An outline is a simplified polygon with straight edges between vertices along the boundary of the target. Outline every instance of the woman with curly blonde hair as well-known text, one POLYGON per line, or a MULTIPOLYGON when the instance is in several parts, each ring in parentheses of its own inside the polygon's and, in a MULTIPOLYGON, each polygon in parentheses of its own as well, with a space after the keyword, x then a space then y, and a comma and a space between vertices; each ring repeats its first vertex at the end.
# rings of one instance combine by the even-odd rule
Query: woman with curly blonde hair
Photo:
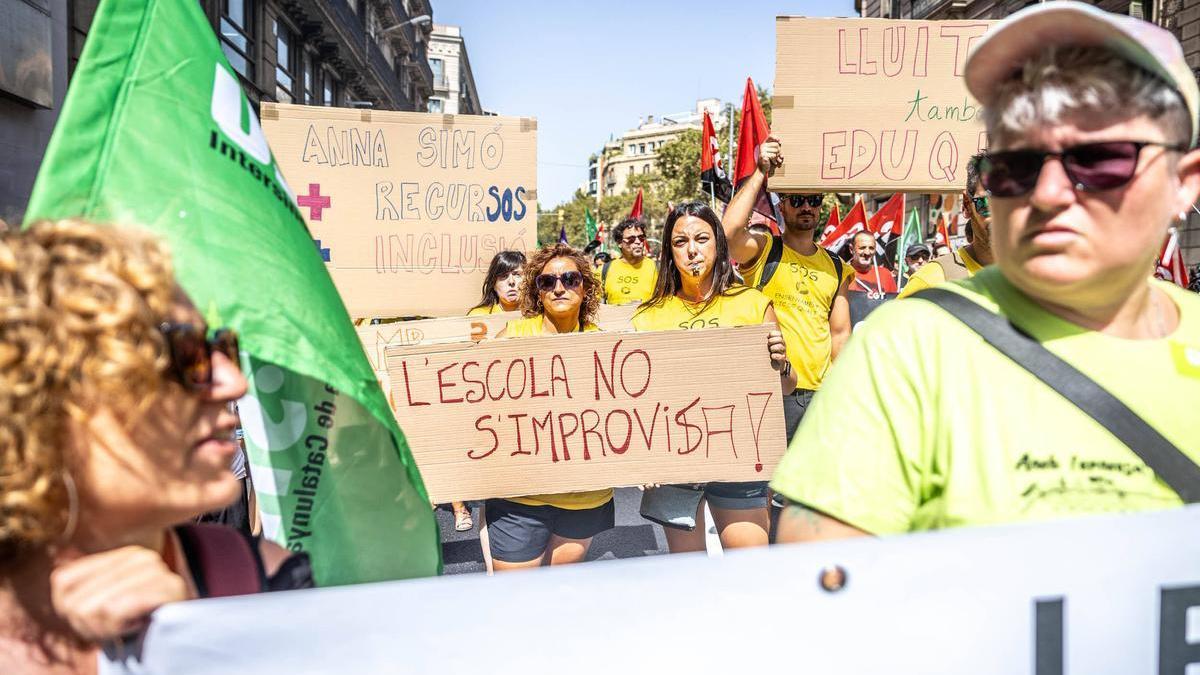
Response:
POLYGON ((269 544, 255 546, 230 529, 180 524, 234 501, 240 486, 230 469, 236 418, 227 405, 247 392, 239 367, 236 334, 219 328, 210 339, 202 318, 175 282, 169 256, 154 238, 134 232, 75 221, 36 223, 24 231, 0 232, 0 673, 95 672, 101 647, 138 631, 155 608, 167 602, 231 593, 232 569, 205 563, 214 543, 245 552, 258 571, 240 592, 312 585, 306 561, 269 544))
MULTIPOLYGON (((487 500, 485 509, 491 558, 496 571, 581 562, 585 558, 592 538, 615 524, 612 488, 592 491, 487 500)), ((600 302, 600 287, 585 257, 577 250, 564 244, 547 245, 532 255, 522 272, 521 305, 525 318, 509 322, 496 337, 505 338, 597 331, 594 321, 600 302)))

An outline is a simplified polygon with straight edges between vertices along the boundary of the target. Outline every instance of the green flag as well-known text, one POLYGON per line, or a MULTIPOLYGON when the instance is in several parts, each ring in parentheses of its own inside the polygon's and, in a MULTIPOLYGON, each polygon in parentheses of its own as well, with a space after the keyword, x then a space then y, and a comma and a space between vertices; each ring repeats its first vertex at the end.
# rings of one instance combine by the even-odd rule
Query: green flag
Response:
POLYGON ((898 278, 899 289, 903 287, 905 277, 904 273, 906 252, 909 246, 921 242, 922 234, 917 209, 913 208, 903 228, 901 236, 896 249, 898 278))
POLYGON ((329 585, 434 575, 441 569, 439 534, 421 478, 336 290, 264 138, 256 116, 198 3, 175 0, 104 0, 99 8, 31 196, 27 220, 75 216, 150 229, 169 242, 179 282, 213 325, 229 325, 240 333, 250 393, 238 403, 265 533, 283 546, 310 554, 318 584, 329 585))
POLYGON ((597 223, 590 211, 590 207, 585 207, 585 228, 588 243, 595 241, 597 234, 597 223))

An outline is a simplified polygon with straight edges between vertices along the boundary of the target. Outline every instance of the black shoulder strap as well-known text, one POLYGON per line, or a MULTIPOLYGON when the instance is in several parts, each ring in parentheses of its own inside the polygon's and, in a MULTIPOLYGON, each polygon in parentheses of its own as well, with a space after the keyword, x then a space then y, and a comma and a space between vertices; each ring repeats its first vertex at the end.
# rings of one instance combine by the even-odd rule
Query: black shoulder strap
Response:
POLYGON ((602 267, 601 278, 601 283, 602 287, 606 283, 607 277, 612 261, 611 259, 605 261, 602 267))
POLYGON ((773 235, 771 239, 772 244, 770 250, 764 263, 762 274, 756 288, 761 292, 776 272, 783 255, 783 241, 781 237, 773 235))
POLYGON ((912 297, 932 302, 957 318, 1000 352, 1025 369, 1099 423, 1136 454, 1169 486, 1188 504, 1200 502, 1200 466, 1108 391, 1005 319, 957 293, 939 288, 931 288, 915 293, 912 297))
POLYGON ((827 249, 821 247, 831 259, 835 268, 836 288, 835 287, 834 297, 831 301, 828 316, 831 317, 834 303, 836 299, 837 291, 840 287, 842 282, 843 262, 840 257, 827 249))

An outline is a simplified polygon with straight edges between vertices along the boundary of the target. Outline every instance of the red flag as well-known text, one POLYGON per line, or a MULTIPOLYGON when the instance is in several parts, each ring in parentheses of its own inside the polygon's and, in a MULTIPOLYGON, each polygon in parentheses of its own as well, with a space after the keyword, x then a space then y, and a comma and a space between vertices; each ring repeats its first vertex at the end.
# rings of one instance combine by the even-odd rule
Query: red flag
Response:
POLYGON ((723 167, 719 149, 719 143, 710 117, 707 111, 703 111, 703 119, 701 169, 701 185, 703 191, 726 203, 730 201, 733 190, 732 185, 723 167))
POLYGON ((643 191, 641 187, 639 189, 628 218, 635 218, 640 219, 643 215, 643 191))
POLYGON ((831 210, 825 227, 822 232, 821 239, 824 240, 824 238, 836 230, 840 222, 839 206, 835 203, 831 210))
POLYGON ((756 89, 751 78, 747 78, 742 107, 742 116, 739 130, 735 176, 735 183, 739 183, 754 173, 757 164, 758 148, 771 133, 760 105, 756 89))
POLYGON ((865 213, 865 206, 860 198, 848 213, 846 217, 833 231, 822 237, 819 245, 832 251, 837 251, 852 237, 857 233, 867 229, 867 221, 865 213))
POLYGON ((1159 257, 1154 274, 1158 278, 1172 282, 1182 287, 1187 288, 1190 282, 1189 274, 1183 259, 1181 249, 1178 243, 1178 232, 1172 227, 1159 257))
POLYGON ((939 213, 936 225, 935 246, 942 246, 951 247, 950 238, 946 223, 945 218, 943 213, 939 213))
MULTIPOLYGON (((753 174, 756 168, 760 145, 770 136, 770 130, 758 99, 757 91, 751 79, 747 78, 743 99, 741 120, 738 139, 734 186, 738 187, 747 178, 753 174)), ((772 230, 776 229, 775 224, 781 219, 778 212, 778 198, 773 194, 768 192, 764 186, 755 203, 754 210, 772 222, 772 230)))
POLYGON ((903 229, 903 218, 905 207, 905 193, 895 193, 883 206, 872 215, 868 223, 868 230, 885 246, 892 238, 901 234, 903 229))

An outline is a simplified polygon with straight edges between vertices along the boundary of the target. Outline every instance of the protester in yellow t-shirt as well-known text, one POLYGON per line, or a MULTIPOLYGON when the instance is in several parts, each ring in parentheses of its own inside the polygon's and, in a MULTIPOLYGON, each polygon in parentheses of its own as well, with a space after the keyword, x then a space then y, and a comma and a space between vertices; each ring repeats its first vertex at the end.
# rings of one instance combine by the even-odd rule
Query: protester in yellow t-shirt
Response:
POLYGON ((526 263, 526 257, 523 252, 506 250, 498 253, 493 257, 483 284, 481 301, 468 312, 468 316, 488 315, 514 311, 520 309, 520 291, 522 276, 522 268, 526 263))
MULTIPOLYGON (((496 571, 581 562, 585 557, 593 536, 614 526, 613 489, 582 492, 538 495, 505 499, 489 499, 485 507, 491 554, 496 571)), ((593 321, 599 305, 599 286, 585 257, 568 245, 556 244, 544 247, 532 256, 522 272, 521 307, 526 318, 508 322, 497 338, 512 338, 598 330, 593 321)))
POLYGON ((854 277, 853 269, 813 241, 823 196, 819 194, 799 194, 781 195, 782 237, 772 237, 769 233, 748 227, 755 204, 770 174, 782 163, 781 144, 773 136, 759 147, 759 161, 754 173, 744 181, 726 209, 722 219, 730 250, 747 285, 758 288, 772 301, 787 347, 788 357, 797 378, 797 389, 784 398, 784 409, 788 438, 795 432, 814 394, 852 330, 847 292, 854 277))
MULTIPOLYGON (((1200 197, 1200 151, 1194 150, 1199 89, 1184 61, 1181 48, 1170 32, 1139 20, 1066 3, 1049 3, 1017 13, 993 27, 967 59, 964 81, 983 107, 990 148, 979 168, 995 216, 990 234, 997 262, 968 279, 941 287, 998 315, 1109 392, 1182 453, 1181 461, 1200 462, 1200 435, 1194 406, 1200 398, 1200 297, 1149 276, 1173 219, 1200 197), (1028 40, 1033 18, 1050 31, 1028 40)), ((1173 507, 1183 500, 1132 448, 1087 414, 942 308, 919 296, 879 308, 856 333, 775 472, 771 487, 793 501, 780 516, 777 541, 802 541, 1173 507)))
MULTIPOLYGON (((661 272, 654 294, 635 313, 631 323, 638 331, 730 327, 778 322, 771 301, 759 291, 736 283, 726 240, 719 217, 707 206, 697 201, 676 205, 666 219, 659 265, 661 272)), ((662 488, 649 488, 643 496, 644 505, 663 495, 657 491, 688 489, 700 491, 694 512, 665 514, 664 523, 694 516, 695 528, 689 530, 664 525, 669 550, 673 553, 705 550, 704 506, 707 500, 724 548, 734 548, 767 545, 770 522, 766 481, 756 482, 713 482, 700 486, 669 486, 662 488)), ((795 389, 795 375, 787 359, 782 333, 773 332, 768 342, 768 355, 781 374, 784 394, 795 389)))
POLYGON ((966 229, 968 244, 959 249, 933 259, 909 277, 898 295, 899 299, 907 297, 923 289, 939 285, 943 283, 971 277, 981 269, 995 261, 991 248, 991 216, 989 198, 980 180, 979 165, 982 155, 974 155, 968 163, 966 188, 962 195, 964 209, 969 218, 966 229))
POLYGON ((615 305, 644 301, 650 297, 654 290, 657 279, 657 267, 653 261, 647 257, 645 225, 641 219, 630 218, 623 221, 613 229, 613 238, 620 250, 621 256, 601 267, 601 276, 605 303, 615 305))

